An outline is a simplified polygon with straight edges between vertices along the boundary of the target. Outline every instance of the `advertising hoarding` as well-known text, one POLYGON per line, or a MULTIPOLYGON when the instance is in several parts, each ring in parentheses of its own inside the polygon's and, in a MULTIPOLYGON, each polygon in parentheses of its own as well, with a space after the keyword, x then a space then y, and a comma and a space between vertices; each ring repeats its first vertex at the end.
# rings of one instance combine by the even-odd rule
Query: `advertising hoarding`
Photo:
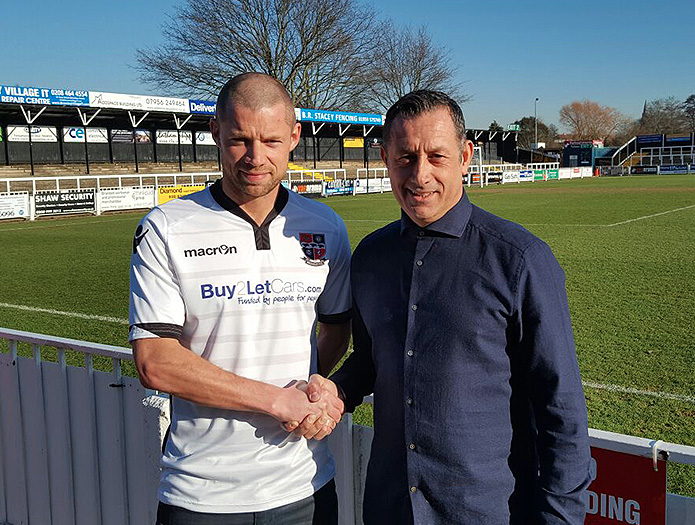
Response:
POLYGON ((689 171, 687 165, 661 165, 659 172, 662 174, 687 174, 689 171))
POLYGON ((87 106, 89 105, 89 96, 87 91, 82 91, 59 89, 52 89, 31 87, 11 86, 2 85, 0 88, 0 103, 30 104, 35 105, 87 106))
POLYGON ((152 185, 147 187, 101 188, 98 194, 99 208, 102 211, 149 208, 156 206, 156 192, 152 185))
POLYGON ((216 144, 213 137, 212 133, 208 131, 199 131, 195 133, 195 141, 197 145, 206 145, 215 146, 216 144))
POLYGON ((171 200, 200 191, 206 188, 206 184, 178 184, 180 185, 162 186, 157 187, 157 204, 162 204, 171 200))
MULTIPOLYGON (((157 144, 171 144, 178 145, 179 141, 179 136, 176 130, 156 130, 156 140, 157 144)), ((180 130, 180 140, 182 145, 188 145, 192 144, 192 132, 188 130, 180 130)))
MULTIPOLYGON (((65 127, 63 130, 63 142, 68 143, 85 143, 85 128, 81 127, 65 127)), ((108 143, 108 132, 106 128, 87 128, 86 137, 88 143, 108 143)))
POLYGON ((343 140, 343 144, 345 148, 364 148, 364 137, 344 137, 343 140))
POLYGON ((330 123, 351 124, 383 125, 385 116, 378 114, 355 113, 345 112, 319 110, 311 109, 297 108, 296 112, 298 120, 303 121, 328 122, 330 123))
POLYGON ((111 141, 114 143, 133 143, 133 130, 113 129, 111 131, 111 141))
POLYGON ((588 504, 585 525, 605 525, 618 523, 639 524, 666 524, 666 462, 657 461, 658 470, 654 471, 652 459, 598 448, 591 447, 591 475, 592 481, 588 489, 588 504))
POLYGON ((0 219, 6 219, 29 218, 30 213, 29 206, 29 194, 26 192, 18 192, 20 193, 0 194, 0 219))
POLYGON ((633 166, 629 169, 631 174, 658 174, 658 166, 633 166))
POLYGON ((216 108, 216 103, 212 101, 198 100, 189 100, 189 109, 190 113, 195 114, 206 114, 212 116, 215 114, 216 108))
POLYGON ((291 181, 290 185, 290 189, 295 192, 304 195, 312 195, 317 196, 323 194, 323 183, 320 181, 312 182, 314 181, 291 181))
POLYGON ((91 107, 129 110, 152 111, 182 113, 189 113, 190 109, 188 99, 168 97, 134 95, 103 92, 89 92, 89 104, 91 107))
POLYGON ((519 181, 522 182, 529 181, 533 181, 534 179, 534 174, 532 170, 520 170, 519 173, 519 181))
MULTIPOLYGON (((38 143, 46 143, 57 142, 57 131, 55 127, 45 126, 35 126, 31 126, 31 141, 38 143)), ((10 142, 29 142, 29 126, 23 125, 25 126, 7 126, 7 140, 10 142)))
POLYGON ((503 172, 502 177, 502 182, 503 184, 510 183, 518 183, 519 181, 519 171, 514 170, 512 171, 507 171, 503 172))
POLYGON ((327 181, 325 183, 325 193, 327 196, 336 195, 353 195, 354 184, 353 180, 347 179, 343 180, 327 181))
POLYGON ((88 189, 86 190, 64 190, 42 191, 34 194, 35 210, 36 215, 46 215, 75 213, 91 211, 95 211, 95 189, 88 189))
POLYGON ((533 173, 533 180, 536 181, 544 181, 546 177, 546 170, 534 170, 533 173))
POLYGON ((551 169, 547 170, 547 179, 545 180, 555 180, 559 179, 559 170, 557 169, 551 169))

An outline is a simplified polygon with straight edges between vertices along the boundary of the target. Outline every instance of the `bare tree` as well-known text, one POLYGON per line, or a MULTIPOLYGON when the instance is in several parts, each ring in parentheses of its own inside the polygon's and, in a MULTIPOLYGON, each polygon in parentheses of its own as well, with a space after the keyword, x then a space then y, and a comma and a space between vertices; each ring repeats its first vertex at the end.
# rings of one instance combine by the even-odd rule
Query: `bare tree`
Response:
POLYGON ((421 26, 416 30, 410 27, 399 28, 389 22, 382 30, 378 53, 374 58, 371 66, 363 70, 360 83, 364 85, 364 104, 374 110, 386 110, 403 95, 418 89, 429 89, 443 91, 460 103, 470 99, 463 91, 460 83, 455 80, 458 70, 446 48, 436 45, 425 27, 421 26))
POLYGON ((546 147, 550 147, 557 142, 557 130, 554 125, 547 126, 541 119, 537 119, 537 127, 533 116, 524 117, 514 122, 520 126, 517 142, 518 146, 524 148, 531 148, 535 141, 536 129, 539 143, 546 143, 546 147))
POLYGON ((352 107, 362 95, 363 87, 354 81, 375 56, 381 25, 371 8, 357 4, 355 0, 187 0, 163 27, 165 43, 155 48, 137 50, 138 69, 142 80, 168 92, 189 96, 215 96, 224 82, 233 75, 248 71, 264 72, 278 79, 289 91, 296 106, 326 109, 352 107))
POLYGON ((560 109, 559 122, 567 127, 574 140, 588 140, 599 139, 605 142, 610 140, 611 136, 615 134, 625 118, 614 108, 600 105, 594 101, 585 100, 571 102, 560 109))
POLYGON ((689 130, 695 130, 695 94, 691 94, 691 95, 687 97, 683 104, 682 108, 685 115, 686 120, 689 130))
POLYGON ((688 131, 688 127, 685 113, 683 110, 683 103, 672 96, 647 102, 640 123, 640 133, 676 133, 688 131))

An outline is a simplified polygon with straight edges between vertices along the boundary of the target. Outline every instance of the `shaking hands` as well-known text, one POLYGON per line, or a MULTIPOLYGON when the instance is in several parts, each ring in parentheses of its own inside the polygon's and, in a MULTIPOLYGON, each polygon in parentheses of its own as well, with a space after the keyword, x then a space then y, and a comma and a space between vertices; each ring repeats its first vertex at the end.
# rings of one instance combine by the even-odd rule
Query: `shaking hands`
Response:
POLYGON ((344 404, 338 396, 337 386, 331 381, 315 373, 309 378, 309 382, 303 381, 295 382, 287 386, 300 392, 306 397, 301 404, 306 413, 303 417, 296 417, 286 420, 282 426, 287 431, 306 438, 320 440, 330 434, 342 417, 344 410, 344 404))

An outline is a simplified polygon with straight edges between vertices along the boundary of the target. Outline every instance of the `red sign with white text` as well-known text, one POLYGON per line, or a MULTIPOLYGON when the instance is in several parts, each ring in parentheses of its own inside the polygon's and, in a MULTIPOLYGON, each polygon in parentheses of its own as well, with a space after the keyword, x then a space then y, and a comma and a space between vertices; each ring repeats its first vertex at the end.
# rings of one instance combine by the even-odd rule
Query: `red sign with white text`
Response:
POLYGON ((658 460, 658 471, 654 471, 652 459, 593 447, 591 447, 591 476, 593 481, 588 489, 588 506, 585 525, 605 525, 622 523, 636 525, 665 525, 666 515, 666 462, 658 460))

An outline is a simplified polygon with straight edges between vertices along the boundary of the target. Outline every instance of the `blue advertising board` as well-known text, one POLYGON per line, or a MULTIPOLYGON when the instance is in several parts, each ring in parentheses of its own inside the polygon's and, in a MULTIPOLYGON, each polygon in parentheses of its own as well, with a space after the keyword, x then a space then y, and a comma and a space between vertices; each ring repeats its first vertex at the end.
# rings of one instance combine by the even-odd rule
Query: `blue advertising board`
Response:
POLYGON ((198 100, 189 100, 190 113, 195 114, 201 114, 214 115, 216 110, 216 103, 212 101, 198 100))
POLYGON ((689 171, 687 165, 661 165, 659 172, 662 174, 687 174, 689 171))
POLYGON ((334 181, 325 181, 325 193, 327 196, 334 195, 353 195, 353 184, 354 184, 352 180, 336 180, 334 181))
POLYGON ((0 88, 0 103, 10 103, 40 105, 81 106, 89 106, 89 95, 87 91, 83 91, 29 87, 15 86, 8 86, 2 85, 0 88))
POLYGON ((383 125, 384 117, 379 114, 353 113, 345 112, 308 109, 301 108, 299 111, 299 116, 298 120, 303 121, 326 122, 332 123, 349 124, 383 125))

